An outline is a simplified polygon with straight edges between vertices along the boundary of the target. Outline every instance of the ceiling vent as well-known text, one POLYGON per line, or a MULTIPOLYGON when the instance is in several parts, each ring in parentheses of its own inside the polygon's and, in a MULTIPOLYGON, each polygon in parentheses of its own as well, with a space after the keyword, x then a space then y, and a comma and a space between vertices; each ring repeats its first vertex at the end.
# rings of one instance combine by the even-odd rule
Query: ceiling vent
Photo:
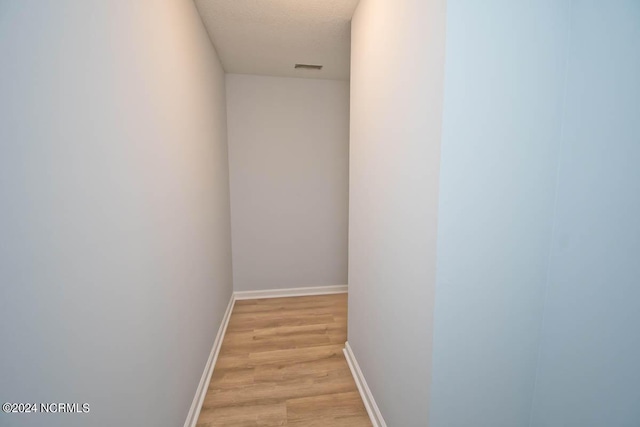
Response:
POLYGON ((323 67, 322 65, 302 64, 295 64, 294 68, 297 69, 317 70, 321 70, 323 67))

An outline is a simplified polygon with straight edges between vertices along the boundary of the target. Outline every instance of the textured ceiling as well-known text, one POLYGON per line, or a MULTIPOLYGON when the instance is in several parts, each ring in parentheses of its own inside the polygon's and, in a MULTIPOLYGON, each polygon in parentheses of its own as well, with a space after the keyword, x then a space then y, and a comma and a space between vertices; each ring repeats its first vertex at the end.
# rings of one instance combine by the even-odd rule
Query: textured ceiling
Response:
POLYGON ((350 21, 358 0, 195 0, 206 27, 215 45, 226 72, 235 73, 348 80, 350 55, 350 21), (309 70, 293 69, 296 63, 324 65, 322 70, 309 70))

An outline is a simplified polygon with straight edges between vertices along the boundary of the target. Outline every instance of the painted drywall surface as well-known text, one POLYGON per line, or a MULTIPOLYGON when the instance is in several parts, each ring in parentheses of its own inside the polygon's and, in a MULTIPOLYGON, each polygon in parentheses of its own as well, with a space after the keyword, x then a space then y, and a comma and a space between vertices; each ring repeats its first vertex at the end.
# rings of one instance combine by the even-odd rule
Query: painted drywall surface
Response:
POLYGON ((565 108, 558 180, 558 193, 548 292, 546 300, 542 344, 531 426, 538 427, 630 427, 640 425, 640 308, 640 5, 636 0, 608 2, 573 1, 565 108))
POLYGON ((234 286, 236 291, 273 289, 347 284, 348 162, 349 86, 345 81, 303 79, 227 74, 227 88, 234 286))
POLYGON ((533 392, 552 226, 569 16, 569 2, 554 0, 517 2, 449 0, 447 4, 447 40, 438 235, 437 276, 433 353, 433 373, 430 427, 518 427, 528 425, 533 392))
POLYGON ((352 22, 349 242, 349 318, 348 339, 388 426, 418 427, 426 424, 428 414, 431 355, 432 310, 435 275, 437 204, 444 59, 445 0, 405 1, 361 0, 352 22))
POLYGON ((89 415, 0 414, 0 426, 178 426, 183 425, 232 290, 224 74, 193 4, 186 0, 155 2, 133 1, 15 1, 0 2, 0 263, 0 401, 5 402, 89 402, 89 415))

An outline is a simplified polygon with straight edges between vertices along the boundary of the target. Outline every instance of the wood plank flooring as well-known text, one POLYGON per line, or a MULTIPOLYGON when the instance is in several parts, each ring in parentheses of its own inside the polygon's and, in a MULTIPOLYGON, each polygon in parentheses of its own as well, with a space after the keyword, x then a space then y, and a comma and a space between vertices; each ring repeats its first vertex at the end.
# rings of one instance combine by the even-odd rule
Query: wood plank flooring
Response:
POLYGON ((347 294, 236 301, 198 421, 197 427, 242 426, 339 427, 371 427, 370 422, 342 351, 346 338, 347 316, 347 294))

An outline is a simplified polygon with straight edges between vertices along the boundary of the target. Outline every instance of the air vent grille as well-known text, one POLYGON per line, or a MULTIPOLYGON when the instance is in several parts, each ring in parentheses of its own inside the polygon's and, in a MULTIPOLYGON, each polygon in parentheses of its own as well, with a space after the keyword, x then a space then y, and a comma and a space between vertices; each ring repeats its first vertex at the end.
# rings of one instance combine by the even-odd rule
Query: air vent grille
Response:
POLYGON ((295 64, 294 68, 297 69, 317 70, 321 70, 323 67, 322 65, 304 64, 295 64))

